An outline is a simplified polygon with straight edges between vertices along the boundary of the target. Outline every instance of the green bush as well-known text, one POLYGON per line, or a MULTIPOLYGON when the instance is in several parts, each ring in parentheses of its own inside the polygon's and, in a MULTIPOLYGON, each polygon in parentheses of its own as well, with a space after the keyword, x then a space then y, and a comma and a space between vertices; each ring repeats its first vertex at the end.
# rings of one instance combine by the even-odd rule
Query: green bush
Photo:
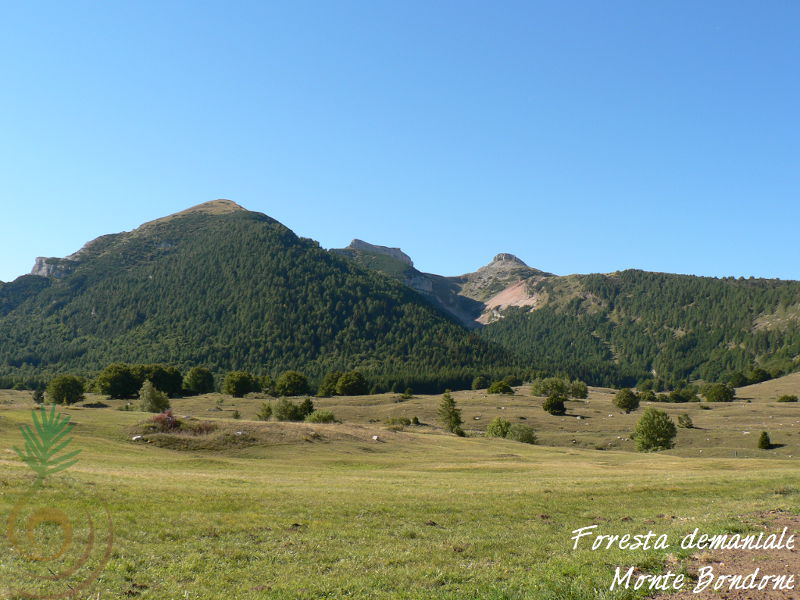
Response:
POLYGON ((549 396, 555 394, 566 396, 569 391, 569 382, 563 379, 554 377, 548 378, 538 378, 533 381, 531 385, 531 393, 535 396, 549 396))
POLYGON ((564 403, 567 399, 565 395, 557 393, 551 393, 545 400, 543 404, 543 409, 550 414, 558 416, 563 415, 567 412, 564 403))
POLYGON ((320 397, 328 397, 335 396, 337 392, 336 391, 337 384, 344 373, 340 371, 333 371, 327 373, 319 387, 317 394, 320 397))
POLYGON ((222 389, 223 393, 236 397, 242 397, 249 393, 259 391, 259 386, 255 378, 249 372, 241 371, 234 371, 227 374, 223 382, 222 389))
POLYGON ((488 378, 482 375, 479 375, 474 378, 472 382, 471 389, 474 390, 485 389, 491 384, 488 378))
POLYGON ((286 398, 281 398, 276 403, 273 409, 272 414, 277 421, 303 421, 306 416, 298 405, 286 398))
POLYGON ((537 440, 534 429, 531 426, 519 423, 517 423, 510 426, 506 438, 515 441, 530 444, 536 444, 537 440))
POLYGON ((46 389, 46 394, 51 403, 62 404, 73 404, 80 401, 84 398, 84 385, 83 380, 73 375, 62 375, 56 377, 50 381, 46 389))
POLYGON ((438 410, 438 414, 446 430, 459 436, 464 436, 465 434, 461 426, 463 422, 461 414, 461 410, 457 408, 456 403, 449 391, 444 393, 438 410))
POLYGON ((183 380, 183 389, 190 393, 197 395, 214 392, 214 377, 210 370, 204 367, 197 366, 189 370, 183 380))
POLYGON ((497 437, 504 438, 508 435, 511 424, 509 421, 498 416, 487 427, 485 435, 488 437, 497 437))
POLYGON ((693 420, 691 418, 688 414, 685 413, 678 416, 678 427, 685 428, 689 429, 694 428, 693 420))
POLYGON ((781 395, 777 400, 777 402, 790 403, 794 403, 798 402, 798 396, 796 395, 781 395))
POLYGON ((677 429, 674 423, 666 413, 649 406, 637 423, 633 436, 636 442, 637 450, 642 451, 655 451, 669 449, 674 446, 674 439, 677 434, 677 429))
POLYGON ((758 443, 758 448, 761 449, 768 450, 772 448, 772 444, 768 432, 762 431, 759 438, 758 443))
POLYGON ((627 388, 623 388, 617 392, 614 398, 614 405, 621 410, 622 410, 627 414, 635 410, 639 407, 639 398, 635 392, 627 388))
POLYGON ((147 380, 143 384, 138 394, 140 410, 144 412, 161 413, 169 409, 170 405, 169 399, 165 393, 157 389, 151 381, 147 380))
POLYGON ((336 395, 345 396, 349 396, 364 395, 368 393, 368 383, 364 376, 359 372, 354 370, 341 375, 337 382, 335 387, 336 395))
POLYGON ((257 420, 264 421, 269 421, 272 416, 273 411, 271 405, 265 402, 261 406, 258 411, 256 415, 257 420))
POLYGON ((578 399, 586 399, 588 396, 588 388, 587 384, 579 380, 575 380, 570 383, 568 392, 571 397, 578 399))
POLYGON ((732 402, 735 396, 735 390, 731 385, 723 383, 714 383, 703 386, 702 394, 708 402, 732 402))
POLYGON ((514 392, 510 385, 503 380, 493 382, 488 388, 487 391, 490 394, 513 394, 514 392))
POLYGON ((305 421, 311 423, 332 423, 336 422, 336 420, 333 412, 326 410, 316 410, 310 414, 305 417, 305 421))
POLYGON ((280 375, 276 383, 276 389, 279 396, 299 396, 308 393, 310 390, 307 378, 301 373, 297 371, 286 371, 280 375))

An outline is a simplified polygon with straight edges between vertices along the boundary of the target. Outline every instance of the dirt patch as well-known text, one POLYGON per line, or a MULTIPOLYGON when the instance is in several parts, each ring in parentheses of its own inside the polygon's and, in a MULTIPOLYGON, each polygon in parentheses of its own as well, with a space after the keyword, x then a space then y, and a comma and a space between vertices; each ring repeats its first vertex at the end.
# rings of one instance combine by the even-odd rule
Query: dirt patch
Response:
POLYGON ((755 533, 764 532, 765 536, 771 534, 778 534, 787 527, 787 537, 794 533, 797 537, 794 551, 784 549, 754 550, 731 550, 701 551, 691 557, 687 570, 692 578, 679 593, 652 596, 656 600, 699 600, 708 599, 731 600, 800 600, 800 563, 798 559, 800 544, 800 516, 780 511, 770 511, 755 516, 747 521, 755 524, 755 533), (731 589, 726 585, 717 590, 713 589, 713 584, 696 594, 692 591, 698 583, 698 578, 703 567, 712 567, 714 578, 723 575, 749 576, 758 569, 758 573, 753 579, 757 585, 763 576, 794 576, 794 589, 775 590, 771 584, 774 580, 762 590, 758 589, 731 589))

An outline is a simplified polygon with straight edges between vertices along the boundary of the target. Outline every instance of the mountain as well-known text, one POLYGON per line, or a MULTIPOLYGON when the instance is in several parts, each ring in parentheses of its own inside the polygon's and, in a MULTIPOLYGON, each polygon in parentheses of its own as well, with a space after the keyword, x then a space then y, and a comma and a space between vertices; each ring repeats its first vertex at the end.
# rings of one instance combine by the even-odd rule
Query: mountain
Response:
POLYGON ((271 375, 296 368, 319 380, 327 371, 359 368, 381 389, 413 387, 418 391, 465 387, 476 374, 565 374, 598 385, 632 385, 642 382, 662 388, 696 380, 756 381, 800 369, 800 282, 759 279, 710 278, 629 270, 616 273, 560 276, 530 267, 514 255, 502 253, 475 272, 453 277, 421 272, 402 250, 355 240, 345 249, 325 250, 262 213, 251 212, 228 200, 215 200, 145 224, 132 231, 101 236, 66 258, 37 258, 32 273, 0 286, 0 377, 30 377, 68 371, 90 375, 113 361, 171 363, 183 368, 204 363, 219 372, 240 368, 271 375))
POLYGON ((114 361, 171 363, 184 367, 205 363, 217 370, 246 369, 273 375, 287 369, 300 369, 318 378, 327 370, 360 368, 373 380, 403 385, 411 381, 441 387, 455 379, 462 386, 475 370, 511 363, 507 352, 471 333, 402 284, 319 247, 317 243, 299 236, 266 215, 248 211, 228 200, 217 200, 150 222, 128 232, 101 236, 66 258, 37 258, 32 274, 0 286, 0 374, 17 376, 65 371, 91 373, 114 361))
POLYGON ((721 380, 759 368, 778 375, 800 368, 800 283, 792 281, 697 277, 630 270, 617 273, 559 276, 530 267, 512 254, 498 254, 491 262, 473 273, 450 278, 417 271, 409 259, 404 264, 384 256, 377 261, 381 247, 366 245, 357 250, 351 248, 338 250, 366 267, 376 269, 404 283, 459 319, 467 327, 477 329, 482 337, 506 348, 518 365, 550 373, 561 373, 601 385, 630 385, 651 378, 658 387, 675 386, 694 379, 721 380))

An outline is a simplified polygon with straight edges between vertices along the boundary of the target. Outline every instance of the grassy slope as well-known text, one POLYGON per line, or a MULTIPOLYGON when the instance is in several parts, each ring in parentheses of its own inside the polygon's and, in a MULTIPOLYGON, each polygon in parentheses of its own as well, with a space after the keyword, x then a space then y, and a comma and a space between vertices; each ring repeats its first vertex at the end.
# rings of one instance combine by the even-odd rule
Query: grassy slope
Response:
MULTIPOLYGON (((514 598, 570 599, 626 596, 592 592, 608 585, 614 565, 638 564, 646 570, 660 567, 665 553, 571 551, 570 530, 595 522, 607 533, 658 531, 680 535, 698 527, 715 530, 740 528, 740 516, 770 509, 798 510, 795 462, 778 451, 758 454, 780 460, 689 458, 679 455, 698 451, 705 437, 693 440, 682 430, 679 450, 657 455, 567 447, 532 446, 482 438, 457 439, 429 428, 393 433, 370 421, 392 414, 415 414, 430 422, 438 397, 417 398, 400 404, 384 396, 319 400, 356 425, 327 428, 301 425, 292 427, 320 431, 332 441, 303 441, 211 452, 171 450, 130 442, 130 428, 144 416, 139 413, 73 407, 76 442, 84 451, 80 464, 53 480, 54 486, 106 497, 115 521, 115 553, 93 592, 103 598, 121 598, 133 592, 142 598, 514 598), (370 440, 373 433, 386 438, 383 443, 370 440)), ((28 421, 26 394, 0 391, 0 464, 0 514, 5 515, 31 482, 31 476, 7 448, 20 442, 16 424, 28 421)), ((569 443, 578 419, 546 417, 532 397, 484 397, 478 392, 457 394, 473 427, 484 425, 495 412, 507 415, 528 412, 544 443, 569 443)), ((588 405, 571 403, 570 413, 586 412, 582 444, 615 439, 637 416, 613 416, 606 392, 594 390, 588 405)), ((783 406, 757 399, 750 404, 718 405, 694 419, 734 445, 741 418, 764 419, 783 406)), ((211 397, 175 401, 176 412, 219 416, 211 397)), ((13 562, 0 561, 0 583, 13 586, 25 579, 13 562)), ((261 401, 225 399, 224 410, 235 406, 247 417, 261 401)), ((230 421, 232 427, 260 427, 254 423, 230 421)), ((787 425, 786 436, 798 435, 787 425)))

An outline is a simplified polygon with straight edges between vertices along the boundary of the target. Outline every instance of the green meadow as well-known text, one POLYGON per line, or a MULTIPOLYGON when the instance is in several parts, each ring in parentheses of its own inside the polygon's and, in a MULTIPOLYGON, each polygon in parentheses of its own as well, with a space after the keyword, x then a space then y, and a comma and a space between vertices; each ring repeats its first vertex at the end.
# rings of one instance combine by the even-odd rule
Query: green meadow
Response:
MULTIPOLYGON (((552 417, 521 387, 514 396, 489 396, 480 391, 454 393, 463 412, 468 438, 446 435, 435 423, 439 396, 420 396, 403 401, 394 395, 315 399, 317 407, 332 409, 342 424, 319 425, 255 421, 255 415, 264 399, 205 396, 172 400, 175 415, 214 422, 218 430, 206 435, 159 434, 132 441, 151 414, 116 410, 124 403, 93 396, 81 405, 58 409, 75 423, 72 446, 82 450, 78 464, 47 479, 42 489, 31 491, 35 476, 10 448, 23 444, 18 425, 31 422, 29 392, 0 391, 0 523, 7 530, 8 517, 22 501, 55 505, 66 514, 92 512, 99 527, 107 508, 113 522, 113 542, 106 562, 103 551, 107 537, 95 536, 91 559, 70 578, 56 581, 36 580, 70 561, 69 552, 51 562, 27 560, 12 549, 8 534, 0 536, 0 589, 8 599, 74 593, 79 598, 236 599, 277 598, 450 599, 621 599, 647 596, 646 592, 608 591, 615 566, 637 566, 642 572, 659 573, 666 567, 687 572, 690 552, 674 547, 665 551, 591 550, 586 542, 573 551, 572 530, 593 524, 604 534, 665 533, 675 540, 697 527, 706 532, 742 532, 767 525, 766 511, 798 511, 800 496, 795 457, 800 453, 800 405, 775 403, 769 394, 751 390, 748 398, 727 404, 658 405, 674 416, 690 412, 697 429, 680 429, 675 450, 652 454, 635 453, 628 436, 642 410, 625 416, 611 406, 611 390, 593 389, 587 401, 570 401, 566 417, 552 417), (534 426, 540 441, 536 446, 481 436, 486 424, 497 415, 534 426), (756 450, 757 434, 765 428, 779 447, 768 451, 756 450), (387 427, 390 417, 418 416, 421 426, 387 427), (91 570, 105 565, 95 580, 91 570), (92 580, 78 590, 81 577, 92 580)), ((64 532, 51 524, 39 523, 32 541, 45 556, 64 546, 64 532)), ((87 530, 76 527, 71 543, 80 551, 87 530)))

